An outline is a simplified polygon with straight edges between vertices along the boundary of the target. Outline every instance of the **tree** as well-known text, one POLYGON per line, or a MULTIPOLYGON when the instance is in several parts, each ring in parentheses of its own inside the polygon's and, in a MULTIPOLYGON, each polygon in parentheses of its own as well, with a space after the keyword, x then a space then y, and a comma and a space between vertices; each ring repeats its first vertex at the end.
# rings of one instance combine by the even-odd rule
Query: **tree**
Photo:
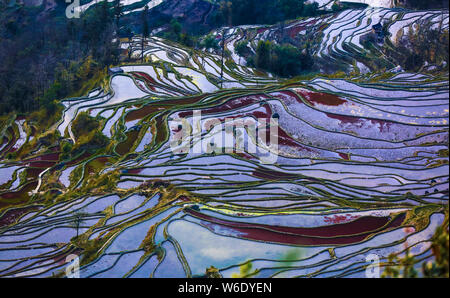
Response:
POLYGON ((119 23, 120 19, 123 15, 123 7, 120 1, 121 0, 114 0, 114 5, 113 3, 114 9, 114 13, 116 25, 117 31, 119 30, 119 23))
POLYGON ((255 62, 257 67, 260 68, 265 69, 269 69, 271 56, 270 58, 270 51, 271 43, 268 41, 264 41, 260 40, 258 43, 256 51, 256 55, 255 62))
POLYGON ((237 54, 241 56, 245 56, 245 55, 249 50, 248 46, 248 42, 246 41, 238 41, 235 45, 235 50, 237 54))
POLYGON ((74 215, 73 219, 72 220, 72 227, 76 229, 76 235, 77 239, 79 235, 79 229, 82 224, 85 220, 84 218, 90 214, 81 211, 77 211, 74 215))
POLYGON ((145 40, 148 36, 149 38, 149 33, 148 14, 148 6, 146 5, 143 11, 142 16, 142 30, 141 49, 141 60, 143 63, 144 59, 144 46, 145 40))
POLYGON ((41 107, 42 111, 38 113, 48 115, 47 119, 55 117, 58 105, 55 101, 79 92, 81 86, 89 79, 114 61, 118 54, 116 45, 111 42, 114 37, 114 18, 107 1, 101 1, 77 18, 69 19, 50 16, 43 23, 36 20, 42 14, 34 9, 7 7, 0 12, 0 39, 2 47, 0 54, 0 113, 8 113, 12 111, 24 113, 35 111, 41 107), (96 63, 91 63, 87 68, 81 67, 84 76, 78 72, 80 68, 89 56, 96 63))
POLYGON ((331 7, 331 10, 334 12, 336 12, 340 10, 341 8, 341 7, 338 3, 334 2, 331 7))
POLYGON ((100 7, 100 12, 99 23, 104 26, 109 23, 110 15, 110 11, 108 6, 108 2, 105 0, 101 2, 100 7))
POLYGON ((219 49, 219 45, 216 38, 213 34, 209 34, 202 40, 201 45, 201 47, 203 47, 207 49, 219 49))
POLYGON ((171 29, 178 37, 179 35, 180 34, 182 30, 182 26, 176 19, 172 19, 170 23, 171 27, 171 29))
POLYGON ((72 130, 74 134, 77 139, 81 137, 83 135, 87 135, 98 129, 100 125, 99 121, 95 118, 90 116, 89 113, 85 112, 81 112, 72 123, 72 130))
MULTIPOLYGON (((253 61, 255 66, 281 76, 286 77, 297 75, 303 71, 311 69, 313 65, 313 61, 307 49, 301 50, 291 45, 287 44, 280 45, 274 44, 269 41, 260 41, 257 46, 256 53, 253 61)), ((246 61, 252 61, 250 58, 246 61)))

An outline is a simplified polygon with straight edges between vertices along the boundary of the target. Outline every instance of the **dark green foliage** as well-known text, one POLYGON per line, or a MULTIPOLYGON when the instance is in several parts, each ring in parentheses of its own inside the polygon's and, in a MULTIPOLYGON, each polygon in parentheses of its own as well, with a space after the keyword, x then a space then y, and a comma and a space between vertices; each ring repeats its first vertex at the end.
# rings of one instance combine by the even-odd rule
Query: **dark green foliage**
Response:
POLYGON ((308 4, 305 0, 223 0, 219 2, 219 7, 214 18, 217 25, 225 25, 232 26, 248 24, 273 24, 285 20, 293 19, 306 16, 314 16, 320 14, 317 3, 308 4))
POLYGON ((73 145, 72 144, 68 142, 64 142, 62 146, 62 149, 63 153, 69 153, 72 149, 73 145))
POLYGON ((109 140, 100 130, 100 122, 96 118, 92 117, 86 112, 81 112, 77 117, 72 124, 72 131, 76 139, 76 143, 73 148, 74 152, 78 152, 81 150, 88 150, 95 149, 104 148, 109 144, 109 140))
POLYGON ((402 64, 403 64, 404 69, 408 71, 418 71, 421 67, 423 65, 424 61, 423 57, 415 53, 408 53, 408 54, 405 58, 402 64))
POLYGON ((120 18, 123 16, 123 6, 120 2, 120 0, 114 0, 113 2, 114 16, 117 28, 118 27, 119 27, 120 18))
POLYGON ((256 53, 255 61, 258 68, 263 68, 261 69, 269 70, 270 68, 271 54, 271 47, 272 43, 269 41, 260 41, 257 46, 256 53))
POLYGON ((413 267, 420 262, 416 257, 410 254, 409 249, 406 252, 404 257, 392 254, 388 257, 388 265, 383 272, 382 277, 389 278, 415 278, 419 277, 436 278, 449 278, 449 243, 448 220, 447 218, 446 223, 437 228, 433 236, 431 245, 431 249, 434 259, 421 263, 421 276, 419 276, 419 272, 413 267))
POLYGON ((428 1, 420 0, 406 0, 405 6, 408 8, 421 9, 432 9, 445 8, 449 8, 449 4, 448 0, 426 0, 428 1))
POLYGON ((339 10, 340 8, 339 4, 338 4, 335 2, 333 3, 331 8, 333 12, 335 12, 339 10))
POLYGON ((20 5, 6 6, 0 6, 0 41, 1 45, 0 58, 0 114, 8 113, 14 111, 21 113, 33 111, 42 107, 46 108, 49 115, 54 112, 57 104, 56 100, 66 97, 80 89, 81 84, 99 70, 118 61, 118 53, 115 45, 111 42, 114 37, 115 27, 112 11, 106 0, 90 9, 79 18, 69 19, 65 17, 65 9, 68 4, 61 0, 57 0, 57 7, 50 13, 43 13, 43 7, 32 8, 20 5), (84 65, 87 57, 91 57, 91 63, 84 65), (87 76, 80 76, 81 72, 87 76), (89 68, 84 70, 83 65, 89 68))
POLYGON ((86 112, 81 112, 74 121, 72 125, 72 130, 76 138, 78 138, 82 136, 82 135, 86 135, 99 128, 99 123, 96 119, 92 117, 86 112))
POLYGON ((180 34, 182 30, 182 26, 181 25, 176 19, 172 19, 170 23, 171 31, 176 34, 178 35, 180 34))
POLYGON ((297 48, 291 45, 286 45, 278 46, 278 45, 274 47, 271 59, 272 67, 273 72, 282 76, 292 76, 297 74, 305 70, 309 70, 312 65, 312 59, 308 55, 304 54, 297 48))
POLYGON ((253 64, 257 67, 281 76, 286 77, 294 76, 311 69, 313 65, 312 57, 308 54, 306 50, 302 51, 294 46, 288 44, 280 45, 275 44, 268 41, 260 41, 258 44, 255 57, 252 59, 248 59, 249 64, 253 64))
POLYGON ((72 143, 66 141, 64 142, 63 142, 61 147, 62 151, 62 153, 60 157, 61 160, 65 160, 70 158, 72 149, 73 147, 72 143))
POLYGON ((414 33, 410 32, 407 37, 398 41, 394 48, 387 47, 386 50, 389 57, 393 57, 404 70, 417 72, 422 68, 426 62, 440 66, 443 61, 449 61, 449 33, 438 28, 432 29, 428 23, 418 22, 418 31, 414 33))
POLYGON ((187 33, 181 33, 180 36, 179 42, 184 45, 190 47, 195 47, 198 39, 198 37, 196 36, 191 35, 187 33))
POLYGON ((235 50, 237 54, 244 57, 245 56, 249 54, 250 50, 248 46, 248 42, 246 41, 240 41, 235 44, 235 50))
POLYGON ((182 44, 189 47, 195 47, 197 42, 198 36, 193 35, 188 32, 188 31, 184 29, 180 21, 174 18, 170 20, 170 25, 167 30, 160 34, 162 37, 182 44))
POLYGON ((219 43, 218 41, 213 34, 209 34, 203 39, 201 43, 201 47, 204 47, 208 49, 210 48, 215 49, 219 49, 219 43))
POLYGON ((150 33, 149 28, 148 19, 148 6, 145 6, 145 7, 142 14, 143 30, 142 28, 143 35, 144 37, 148 37, 150 33))
POLYGON ((97 130, 92 138, 89 143, 89 147, 90 146, 94 148, 100 148, 105 147, 108 145, 109 141, 109 139, 103 134, 99 131, 97 130))
POLYGON ((434 277, 449 278, 449 241, 448 220, 446 225, 442 225, 437 228, 433 237, 432 245, 431 246, 433 254, 435 258, 435 262, 423 263, 422 269, 423 267, 424 276, 429 277, 434 277))

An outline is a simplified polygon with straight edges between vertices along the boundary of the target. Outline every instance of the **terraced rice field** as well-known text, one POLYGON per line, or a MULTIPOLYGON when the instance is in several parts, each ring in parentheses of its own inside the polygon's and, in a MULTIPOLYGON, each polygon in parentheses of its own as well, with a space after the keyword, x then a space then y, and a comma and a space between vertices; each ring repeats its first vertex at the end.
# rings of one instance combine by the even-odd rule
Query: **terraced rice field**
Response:
POLYGON ((254 52, 260 40, 269 40, 280 43, 287 37, 297 41, 300 47, 309 44, 312 55, 326 68, 332 65, 345 70, 353 70, 363 73, 375 70, 374 63, 385 67, 389 69, 397 66, 394 61, 379 51, 368 52, 361 43, 364 36, 371 32, 373 25, 380 23, 387 29, 386 45, 391 47, 396 44, 404 37, 408 37, 409 30, 416 31, 419 25, 433 29, 448 30, 449 24, 449 18, 448 11, 411 11, 402 9, 374 8, 355 10, 346 10, 333 14, 327 14, 320 17, 314 17, 293 21, 282 26, 278 25, 268 26, 262 25, 233 27, 216 30, 215 35, 220 35, 224 32, 226 47, 231 53, 235 63, 243 63, 244 59, 240 59, 234 50, 236 42, 247 41, 250 48, 254 52))
MULTIPOLYGON (((296 82, 280 80, 230 60, 224 65, 222 81, 220 57, 209 53, 187 49, 158 38, 150 38, 145 45, 146 65, 121 65, 124 72, 110 77, 108 85, 94 90, 83 97, 64 100, 64 115, 53 127, 66 141, 77 142, 71 127, 78 114, 86 112, 100 121, 102 133, 110 139, 110 145, 95 152, 85 150, 67 160, 62 160, 62 146, 33 143, 35 129, 23 119, 13 119, 3 128, 0 154, 0 276, 64 276, 67 255, 81 255, 80 277, 199 277, 212 265, 224 278, 239 275, 242 264, 252 262, 252 277, 364 277, 368 254, 377 254, 384 263, 392 252, 403 256, 407 249, 419 260, 431 260, 430 238, 448 215, 448 128, 449 114, 448 75, 435 76, 402 72, 388 77, 374 74, 347 79, 316 78, 296 82), (19 151, 24 144, 37 144, 31 154, 20 160, 6 160, 8 153, 19 151), (267 136, 272 126, 260 124, 278 122, 275 132, 277 147, 267 136), (178 135, 190 131, 181 145, 184 151, 173 151, 178 135)), ((368 28, 367 15, 377 14, 384 17, 404 19, 408 15, 382 9, 366 11, 347 11, 335 18, 343 24, 324 28, 324 37, 317 54, 331 60, 348 53, 342 47, 368 28), (344 28, 352 28, 350 36, 344 28)), ((136 58, 141 56, 140 38, 136 38, 122 48, 131 48, 136 58)), ((263 27, 253 39, 266 38, 273 32, 263 27)), ((239 35, 233 34, 226 46, 231 50, 239 35)), ((289 26, 300 35, 299 22, 289 26)), ((430 21, 437 17, 429 12, 430 21)))

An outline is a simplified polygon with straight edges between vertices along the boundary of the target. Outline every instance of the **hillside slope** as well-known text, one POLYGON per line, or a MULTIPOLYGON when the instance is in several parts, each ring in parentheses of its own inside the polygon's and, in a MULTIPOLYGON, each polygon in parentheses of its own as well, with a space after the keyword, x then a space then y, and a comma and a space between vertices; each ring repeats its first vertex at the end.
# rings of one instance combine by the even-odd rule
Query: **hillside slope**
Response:
POLYGON ((220 50, 190 48, 155 36, 118 40, 122 56, 131 59, 109 69, 88 92, 59 101, 62 115, 45 130, 29 115, 8 114, 0 123, 0 277, 65 277, 68 255, 79 256, 81 277, 367 277, 366 269, 375 254, 380 260, 381 272, 389 274, 407 263, 410 275, 444 276, 448 269, 436 256, 436 237, 448 232, 449 168, 449 87, 448 68, 438 55, 417 71, 385 71, 400 57, 383 57, 383 47, 412 43, 409 35, 403 42, 400 31, 415 30, 410 24, 424 20, 428 32, 437 32, 439 39, 448 31, 448 12, 366 8, 289 22, 280 31, 280 26, 251 25, 215 31, 212 38, 225 32, 227 54, 222 58, 220 50), (342 69, 348 72, 306 74, 302 77, 282 78, 244 64, 234 50, 238 40, 246 40, 256 53, 259 40, 286 41, 300 47, 307 39, 318 69, 323 72, 342 69), (385 35, 384 45, 373 45, 372 51, 363 47, 357 38, 370 32, 372 25, 382 19, 391 35, 385 35), (421 272, 424 262, 434 262, 433 272, 421 272))
MULTIPOLYGON (((403 63, 413 51, 418 49, 410 42, 419 37, 434 36, 430 32, 436 32, 437 36, 448 36, 437 45, 442 49, 440 57, 432 57, 433 61, 424 59, 419 67, 425 64, 431 70, 434 64, 434 68, 447 68, 448 60, 445 48, 448 41, 449 16, 448 11, 414 11, 394 9, 374 8, 369 8, 358 10, 347 10, 334 14, 302 19, 272 26, 259 25, 220 29, 214 32, 213 36, 220 36, 224 31, 226 38, 226 47, 235 63, 245 63, 245 59, 241 59, 234 49, 238 42, 245 42, 254 54, 259 41, 271 41, 278 44, 288 43, 311 53, 315 62, 317 71, 331 73, 339 70, 348 72, 353 71, 365 73, 369 71, 387 70, 392 69, 403 63), (375 24, 380 24, 383 28, 380 34, 381 41, 377 40, 377 34, 372 33, 375 24), (364 42, 373 37, 375 42, 364 42)), ((427 46, 436 44, 436 40, 432 38, 422 44, 427 46)), ((425 59, 430 58, 421 53, 425 59)))

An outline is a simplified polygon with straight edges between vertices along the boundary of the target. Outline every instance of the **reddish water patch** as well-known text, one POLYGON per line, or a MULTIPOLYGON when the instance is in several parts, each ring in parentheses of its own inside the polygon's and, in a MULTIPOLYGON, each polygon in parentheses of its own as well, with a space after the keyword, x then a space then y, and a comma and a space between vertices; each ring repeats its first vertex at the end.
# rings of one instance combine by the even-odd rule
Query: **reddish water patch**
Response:
POLYGON ((387 132, 389 131, 391 126, 393 123, 389 121, 387 121, 376 119, 370 119, 370 122, 374 125, 379 125, 379 131, 383 133, 383 132, 387 132))
POLYGON ((314 150, 300 143, 287 134, 279 125, 278 128, 277 132, 276 132, 272 134, 269 128, 260 129, 259 133, 259 137, 263 137, 265 133, 265 142, 269 144, 270 144, 270 138, 277 139, 278 143, 278 145, 282 145, 294 148, 300 151, 313 152, 314 152, 314 150))
POLYGON ((394 123, 390 121, 381 120, 377 119, 363 119, 356 117, 344 115, 340 115, 328 113, 325 113, 327 117, 339 120, 341 123, 346 124, 351 124, 359 128, 360 128, 366 123, 370 122, 372 125, 377 126, 380 132, 388 132, 394 123))
POLYGON ((29 212, 39 209, 41 207, 35 206, 30 207, 20 208, 7 210, 0 218, 0 227, 12 224, 16 222, 21 216, 29 212))
POLYGON ((57 162, 47 161, 36 161, 32 162, 27 162, 27 164, 25 164, 29 167, 40 168, 48 168, 53 166, 57 162))
POLYGON ((267 30, 269 29, 267 28, 261 28, 257 30, 257 34, 260 34, 266 31, 267 30))
POLYGON ((88 158, 91 155, 87 152, 83 153, 82 155, 75 159, 67 163, 67 166, 71 166, 77 164, 78 164, 88 158))
POLYGON ((17 150, 14 148, 13 147, 17 140, 13 130, 10 126, 7 130, 10 134, 12 136, 10 140, 6 146, 4 147, 0 153, 1 154, 5 154, 9 152, 13 152, 17 150))
POLYGON ((86 165, 86 171, 91 174, 92 173, 97 173, 97 172, 99 168, 103 168, 105 165, 109 160, 109 158, 104 156, 100 156, 100 157, 95 158, 90 161, 86 165))
POLYGON ((400 214, 393 219, 389 217, 373 217, 371 216, 361 217, 351 222, 320 227, 306 228, 276 226, 223 220, 203 214, 192 209, 185 209, 185 212, 202 220, 201 224, 214 232, 224 228, 229 230, 233 234, 240 238, 260 241, 299 245, 346 245, 360 242, 377 233, 400 226, 405 217, 405 213, 400 214))
POLYGON ((335 214, 337 215, 329 216, 324 216, 324 221, 325 223, 336 224, 345 223, 356 219, 360 217, 359 216, 347 214, 335 214))
MULTIPOLYGON (((207 95, 201 94, 203 95, 190 97, 185 97, 177 99, 172 99, 165 101, 160 101, 156 103, 146 105, 139 109, 131 111, 125 115, 125 122, 141 119, 151 114, 168 108, 172 106, 178 106, 194 104, 203 99, 207 95)), ((192 116, 192 111, 187 112, 182 112, 187 116, 192 116)), ((181 116, 184 117, 186 116, 181 116)))
POLYGON ((289 34, 291 38, 295 38, 298 34, 299 32, 303 31, 309 26, 311 26, 315 24, 316 22, 316 20, 311 20, 313 21, 305 22, 301 23, 293 26, 294 27, 289 28, 289 34))
POLYGON ((141 119, 159 110, 159 107, 158 107, 154 105, 148 105, 139 109, 131 111, 125 115, 125 120, 127 122, 136 120, 141 119))
POLYGON ((299 178, 299 176, 294 174, 280 172, 265 168, 257 167, 252 173, 253 176, 264 179, 269 180, 293 180, 299 178))
POLYGON ((128 169, 126 173, 129 174, 139 174, 142 170, 142 168, 136 168, 134 169, 128 169))
MULTIPOLYGON (((142 72, 130 72, 131 75, 136 79, 140 79, 144 81, 146 86, 151 90, 154 91, 156 91, 154 85, 156 85, 156 81, 146 73, 142 72)), ((142 87, 140 87, 143 89, 146 89, 142 87)))
POLYGON ((339 156, 345 160, 350 160, 350 154, 344 153, 338 153, 339 156))
POLYGON ((44 169, 38 168, 26 168, 26 174, 27 178, 37 178, 39 175, 43 170, 44 169))
MULTIPOLYGON (((257 103, 262 102, 260 101, 269 98, 265 95, 250 95, 252 96, 247 96, 233 99, 226 102, 218 106, 207 108, 201 111, 202 114, 213 114, 223 112, 225 112, 257 103)), ((183 118, 188 116, 189 117, 193 116, 193 111, 179 112, 179 116, 183 118)))
POLYGON ((21 190, 10 192, 4 193, 0 195, 0 198, 7 199, 13 199, 19 197, 23 194, 24 194, 33 189, 37 186, 38 182, 36 181, 32 182, 27 184, 28 185, 23 186, 21 190))
POLYGON ((144 80, 149 82, 155 84, 156 82, 151 76, 144 72, 130 72, 131 75, 138 78, 143 78, 144 80))
POLYGON ((274 98, 282 99, 285 103, 289 105, 290 104, 300 103, 302 104, 304 103, 297 93, 294 92, 289 90, 284 90, 275 93, 271 93, 271 96, 276 97, 274 98))
POLYGON ((319 104, 331 106, 338 106, 347 102, 348 101, 344 100, 337 96, 333 94, 319 92, 315 92, 303 89, 298 89, 297 92, 299 94, 304 98, 311 104, 315 106, 315 105, 319 104))
POLYGON ((347 116, 343 115, 339 115, 335 114, 325 113, 327 117, 338 120, 342 123, 349 124, 355 124, 353 125, 359 124, 360 128, 362 126, 363 122, 363 120, 357 117, 347 116))
POLYGON ((46 154, 39 156, 35 157, 25 160, 24 161, 24 162, 41 161, 58 161, 59 159, 59 153, 49 153, 51 154, 46 154))
POLYGON ((182 195, 177 198, 177 199, 184 202, 189 202, 191 201, 190 198, 184 195, 182 195))
POLYGON ((297 25, 295 26, 291 28, 290 27, 289 34, 291 38, 295 38, 299 32, 303 31, 304 29, 305 31, 305 26, 301 25, 297 25))
POLYGON ((33 181, 26 184, 19 190, 14 192, 10 192, 4 193, 0 195, 0 208, 1 208, 18 205, 23 203, 27 201, 29 198, 29 192, 35 189, 38 183, 37 181, 33 181))
POLYGON ((328 25, 329 24, 325 23, 321 25, 318 29, 318 31, 321 31, 325 29, 328 25))

